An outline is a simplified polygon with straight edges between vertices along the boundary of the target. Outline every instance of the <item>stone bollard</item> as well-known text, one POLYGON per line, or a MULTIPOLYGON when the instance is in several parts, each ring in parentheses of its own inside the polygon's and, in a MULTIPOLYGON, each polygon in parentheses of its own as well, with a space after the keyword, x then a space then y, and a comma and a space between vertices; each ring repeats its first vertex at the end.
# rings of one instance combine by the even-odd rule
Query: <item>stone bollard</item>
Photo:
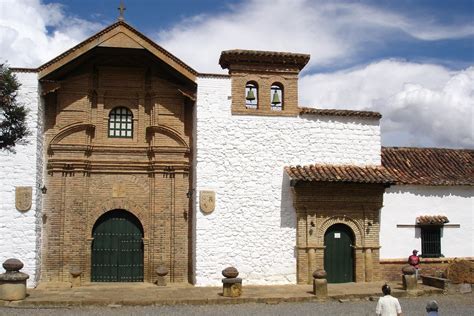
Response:
POLYGON ((161 264, 161 265, 158 266, 156 270, 157 277, 156 284, 158 286, 166 286, 167 284, 165 276, 169 273, 169 271, 166 266, 161 264))
POLYGON ((70 268, 70 271, 69 271, 72 277, 72 281, 71 283, 72 287, 80 287, 81 285, 81 277, 82 272, 80 268, 76 266, 70 268))
POLYGON ((25 299, 26 295, 26 281, 29 277, 29 275, 18 271, 23 268, 23 264, 20 260, 11 258, 6 260, 3 264, 3 266, 6 272, 0 275, 0 300, 12 301, 21 300, 25 299))
POLYGON ((413 291, 417 289, 417 281, 415 273, 416 273, 416 269, 412 266, 409 265, 402 268, 402 274, 403 272, 402 281, 404 290, 409 291, 413 291))
POLYGON ((228 267, 222 271, 222 275, 226 278, 222 279, 223 285, 223 296, 226 297, 239 297, 242 293, 242 279, 237 277, 239 273, 237 269, 233 267, 228 267))
POLYGON ((319 299, 324 299, 328 297, 327 281, 326 276, 327 278, 327 274, 325 270, 320 269, 313 272, 313 294, 319 299))

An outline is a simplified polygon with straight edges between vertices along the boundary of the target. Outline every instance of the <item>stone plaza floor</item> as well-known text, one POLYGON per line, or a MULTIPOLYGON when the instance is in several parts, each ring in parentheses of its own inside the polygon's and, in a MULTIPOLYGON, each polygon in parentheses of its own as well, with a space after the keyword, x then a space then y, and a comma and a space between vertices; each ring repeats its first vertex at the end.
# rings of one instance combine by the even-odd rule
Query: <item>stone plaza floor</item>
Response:
MULTIPOLYGON (((264 286, 250 286, 243 285, 243 292, 241 296, 236 298, 222 297, 222 287, 196 287, 186 284, 161 287, 148 283, 120 283, 110 284, 92 283, 83 286, 71 288, 59 287, 41 287, 34 289, 29 289, 26 300, 12 302, 0 301, 0 306, 11 307, 56 307, 79 306, 112 306, 117 305, 122 306, 127 305, 134 306, 157 305, 177 305, 181 304, 192 305, 224 304, 261 303, 305 302, 318 301, 312 293, 312 285, 286 285, 264 286)), ((384 282, 373 282, 369 283, 354 283, 328 284, 328 300, 338 300, 342 302, 354 299, 361 299, 374 300, 381 295, 381 287, 384 282)), ((392 284, 392 294, 397 297, 417 296, 441 294, 442 290, 420 284, 415 292, 409 293, 403 290, 401 284, 392 284)))

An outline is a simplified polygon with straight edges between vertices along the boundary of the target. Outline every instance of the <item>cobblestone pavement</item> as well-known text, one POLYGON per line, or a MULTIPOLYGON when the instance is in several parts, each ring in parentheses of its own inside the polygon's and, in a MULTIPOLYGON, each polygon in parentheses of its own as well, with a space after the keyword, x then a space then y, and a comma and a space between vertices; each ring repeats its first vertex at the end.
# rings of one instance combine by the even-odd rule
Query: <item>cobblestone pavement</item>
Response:
MULTIPOLYGON (((38 315, 42 316, 85 315, 107 316, 118 315, 189 315, 197 316, 202 315, 236 315, 251 316, 255 315, 281 316, 292 315, 374 315, 376 301, 364 301, 347 301, 341 302, 333 301, 321 303, 316 302, 306 303, 255 304, 219 305, 205 305, 189 306, 185 305, 165 306, 135 306, 85 307, 42 309, 33 309, 0 307, 0 315, 38 315)), ((436 299, 440 306, 440 315, 470 316, 474 315, 474 293, 460 295, 437 295, 412 298, 400 298, 404 316, 419 315, 426 315, 425 306, 430 299, 436 299)))

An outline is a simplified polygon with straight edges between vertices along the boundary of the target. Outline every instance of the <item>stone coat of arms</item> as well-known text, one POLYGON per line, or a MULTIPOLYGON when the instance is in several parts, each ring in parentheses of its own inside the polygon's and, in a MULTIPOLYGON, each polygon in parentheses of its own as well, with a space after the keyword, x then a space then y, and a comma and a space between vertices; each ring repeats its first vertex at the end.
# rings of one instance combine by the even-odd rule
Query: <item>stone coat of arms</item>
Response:
POLYGON ((32 204, 32 187, 16 187, 15 190, 15 205, 17 210, 20 211, 25 212, 27 211, 31 208, 32 204))
POLYGON ((200 191, 200 207, 202 211, 203 212, 208 214, 209 213, 213 212, 215 208, 215 192, 213 191, 200 191))

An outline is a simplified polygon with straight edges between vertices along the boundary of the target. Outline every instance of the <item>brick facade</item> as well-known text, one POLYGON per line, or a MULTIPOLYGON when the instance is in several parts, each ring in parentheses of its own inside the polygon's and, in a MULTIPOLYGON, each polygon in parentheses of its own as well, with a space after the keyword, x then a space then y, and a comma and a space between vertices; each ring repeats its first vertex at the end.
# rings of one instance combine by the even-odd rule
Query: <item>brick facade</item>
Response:
POLYGON ((189 245, 188 224, 191 216, 188 195, 190 184, 190 148, 192 129, 192 105, 182 92, 195 89, 194 83, 180 77, 140 50, 123 50, 118 56, 116 49, 97 49, 94 57, 81 64, 52 73, 42 79, 46 112, 45 141, 47 151, 46 186, 48 190, 45 196, 43 216, 43 252, 41 281, 52 281, 67 282, 71 281, 70 268, 80 267, 82 282, 89 282, 91 277, 91 251, 93 227, 100 216, 112 210, 124 210, 136 216, 143 227, 144 271, 144 282, 152 282, 156 280, 155 268, 162 263, 169 269, 168 282, 188 282, 190 277, 188 249, 189 245), (133 138, 112 138, 108 136, 109 112, 119 106, 128 108, 133 113, 133 138))

